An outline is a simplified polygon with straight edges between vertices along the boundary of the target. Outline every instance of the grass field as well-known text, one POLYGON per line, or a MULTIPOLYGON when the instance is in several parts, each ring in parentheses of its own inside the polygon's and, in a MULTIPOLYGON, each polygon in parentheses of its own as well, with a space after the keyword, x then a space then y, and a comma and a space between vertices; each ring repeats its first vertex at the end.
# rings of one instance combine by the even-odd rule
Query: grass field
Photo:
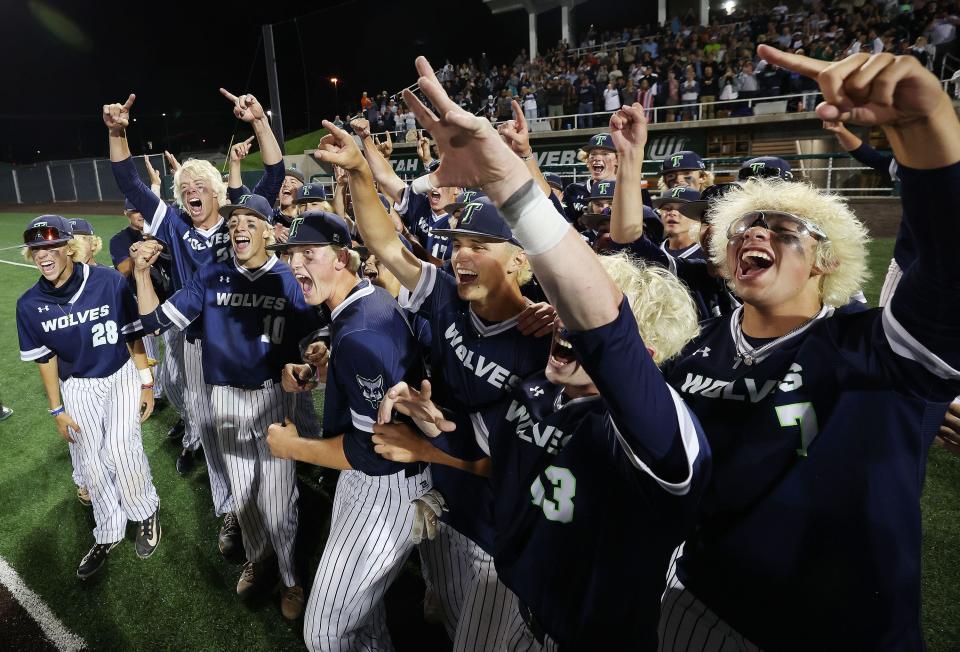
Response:
MULTIPOLYGON (((218 523, 214 520, 202 464, 186 480, 176 474, 173 463, 179 451, 163 436, 175 416, 169 407, 145 423, 143 439, 161 501, 163 541, 154 557, 140 561, 133 552, 132 536, 111 554, 107 568, 93 581, 81 584, 74 575, 78 562, 91 544, 92 515, 75 500, 67 449, 52 425, 35 365, 19 361, 15 317, 15 300, 39 277, 36 269, 0 263, 0 397, 16 411, 12 418, 0 424, 4 453, 0 460, 0 553, 71 631, 84 638, 91 649, 182 649, 186 650, 265 649, 300 649, 300 625, 284 622, 274 599, 252 607, 241 605, 233 592, 240 568, 222 560, 215 546, 218 523)), ((930 454, 923 508, 924 537, 924 623, 930 651, 951 652, 960 647, 960 460, 937 448, 930 454)), ((425 652, 446 647, 436 628, 420 624, 421 586, 412 571, 389 593, 388 608, 396 648, 425 652), (415 635, 427 631, 427 640, 416 641, 415 635)), ((331 477, 317 485, 315 474, 305 469, 301 494, 301 535, 298 550, 307 583, 313 575, 327 525, 331 477)), ((875 303, 893 243, 886 238, 873 244, 870 263, 875 277, 867 289, 868 298, 875 303)), ((1 214, 0 219, 0 248, 17 244, 29 214, 1 214)), ((105 240, 127 223, 122 216, 86 216, 105 240)), ((23 263, 18 249, 0 251, 0 261, 23 263)), ((105 251, 99 258, 109 264, 105 251)))

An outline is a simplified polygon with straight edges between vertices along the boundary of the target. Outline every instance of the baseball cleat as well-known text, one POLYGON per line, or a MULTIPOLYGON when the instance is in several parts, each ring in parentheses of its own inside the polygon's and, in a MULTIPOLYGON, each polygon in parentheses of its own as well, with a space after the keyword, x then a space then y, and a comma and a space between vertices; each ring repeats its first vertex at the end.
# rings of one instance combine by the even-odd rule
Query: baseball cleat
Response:
POLYGON ((90 496, 89 492, 86 486, 78 486, 77 488, 76 495, 79 502, 83 505, 87 507, 92 507, 92 500, 90 496))
POLYGON ((176 470, 181 475, 188 475, 193 468, 195 463, 195 452, 188 449, 184 448, 176 461, 176 470))
POLYGON ((6 406, 0 406, 0 421, 4 421, 13 415, 13 410, 6 406))
POLYGON ((289 620, 295 620, 302 616, 304 609, 304 592, 302 587, 298 586, 284 588, 281 598, 281 610, 283 617, 289 620))
POLYGON ((102 568, 108 555, 120 542, 105 544, 95 543, 88 553, 83 558, 77 570, 77 577, 82 580, 89 578, 102 568))
POLYGON ((135 541, 136 554, 142 559, 150 557, 155 551, 161 539, 161 527, 159 523, 159 508, 147 519, 140 522, 135 541))
POLYGON ((224 517, 218 536, 218 547, 222 555, 226 558, 231 557, 241 549, 242 545, 242 532, 236 514, 231 512, 227 512, 224 517))
POLYGON ((176 440, 182 438, 185 430, 185 425, 182 419, 180 419, 170 428, 167 434, 167 438, 171 440, 176 440))
POLYGON ((254 596, 270 586, 276 580, 276 560, 274 556, 259 562, 246 562, 237 585, 237 594, 243 600, 254 596))

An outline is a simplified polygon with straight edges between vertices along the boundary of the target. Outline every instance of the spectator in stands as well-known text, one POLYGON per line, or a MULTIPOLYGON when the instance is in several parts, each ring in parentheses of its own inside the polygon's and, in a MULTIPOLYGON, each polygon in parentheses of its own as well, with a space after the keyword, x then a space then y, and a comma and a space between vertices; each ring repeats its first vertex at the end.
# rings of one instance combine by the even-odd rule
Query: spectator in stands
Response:
POLYGON ((620 93, 613 82, 608 82, 603 92, 604 104, 604 110, 610 112, 618 110, 621 105, 620 93))
POLYGON ((360 100, 361 110, 365 112, 368 109, 373 105, 373 100, 368 96, 368 92, 364 91, 360 100))
POLYGON ((525 86, 521 90, 522 96, 522 106, 526 120, 531 123, 538 118, 538 108, 537 95, 531 87, 525 86))
POLYGON ((577 88, 578 106, 577 113, 581 115, 587 115, 580 122, 580 128, 591 128, 593 125, 593 117, 585 114, 592 114, 595 110, 595 104, 597 97, 597 91, 585 73, 581 73, 579 77, 577 88))
MULTIPOLYGON (((547 83, 546 94, 547 112, 548 116, 558 116, 563 115, 563 108, 565 97, 563 85, 558 77, 554 77, 547 83)), ((550 120, 551 130, 559 130, 561 126, 560 120, 550 120)))
MULTIPOLYGON (((664 87, 661 92, 665 93, 665 98, 664 105, 673 107, 680 104, 680 82, 677 80, 675 71, 671 69, 667 74, 667 80, 664 87)), ((677 117, 676 113, 673 109, 666 112, 666 120, 670 122, 674 121, 677 117)))
POLYGON ((735 87, 739 97, 746 98, 756 97, 759 89, 758 83, 754 69, 754 65, 752 61, 747 61, 743 63, 741 70, 734 78, 735 87))
POLYGON ((654 104, 655 94, 651 89, 647 79, 642 79, 640 82, 640 87, 637 93, 637 102, 639 102, 644 109, 646 118, 649 122, 653 122, 653 113, 652 109, 654 104))
POLYGON ((713 66, 707 65, 703 69, 703 76, 700 81, 700 102, 704 105, 702 119, 709 119, 714 117, 714 108, 711 104, 715 101, 718 94, 718 82, 714 74, 713 66))
POLYGON ((685 72, 686 77, 681 86, 681 99, 684 105, 683 120, 697 120, 699 116, 696 105, 699 99, 700 91, 700 87, 695 75, 695 69, 690 65, 685 72))

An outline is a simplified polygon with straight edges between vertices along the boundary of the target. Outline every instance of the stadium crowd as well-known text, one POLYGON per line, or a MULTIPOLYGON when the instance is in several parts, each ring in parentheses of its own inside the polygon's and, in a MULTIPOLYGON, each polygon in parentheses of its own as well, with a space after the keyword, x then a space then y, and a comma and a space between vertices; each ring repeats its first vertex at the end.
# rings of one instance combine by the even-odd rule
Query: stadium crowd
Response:
MULTIPOLYGON (((638 101, 644 108, 667 107, 661 112, 648 112, 648 120, 676 121, 750 114, 750 109, 739 103, 704 107, 704 115, 698 115, 697 103, 817 92, 816 83, 800 74, 769 64, 756 54, 756 46, 765 43, 791 53, 807 54, 817 60, 834 61, 858 52, 908 54, 939 75, 944 56, 956 52, 956 28, 960 21, 957 2, 905 2, 859 0, 855 2, 807 2, 792 9, 785 3, 739 3, 731 13, 715 11, 708 26, 700 26, 692 12, 682 17, 675 16, 663 26, 646 24, 615 30, 599 30, 591 25, 576 48, 562 41, 531 61, 525 48, 510 62, 492 62, 486 54, 453 64, 449 58, 436 73, 449 96, 463 109, 499 122, 511 119, 511 100, 519 101, 528 120, 585 114, 578 122, 580 128, 603 124, 608 118, 589 114, 612 111, 638 101)), ((369 120, 375 132, 399 132, 403 139, 414 127, 414 117, 402 100, 383 91, 371 97, 364 91, 356 110, 369 120)), ((793 97, 787 105, 792 110, 812 110, 817 101, 813 95, 804 101, 793 97)), ((551 129, 574 128, 573 118, 550 120, 551 129)))
POLYGON ((125 198, 129 226, 109 241, 115 271, 95 266, 100 240, 85 220, 40 215, 24 231, 25 254, 42 276, 17 304, 21 358, 38 364, 57 429, 70 444, 77 497, 94 510, 94 544, 77 569, 82 580, 101 572, 127 521, 137 522, 136 554, 149 558, 161 541, 159 502, 139 436, 159 381, 184 420, 170 435, 183 449, 177 468, 186 475, 202 447, 222 554, 244 559, 236 590, 244 600, 281 586, 280 609, 286 619, 304 619, 303 640, 310 650, 391 649, 382 596, 417 549, 426 587, 425 612, 444 626, 456 650, 626 649, 697 650, 921 649, 919 500, 927 451, 935 440, 960 453, 959 275, 953 260, 960 182, 960 121, 936 77, 902 44, 949 13, 919 2, 910 9, 862 3, 845 8, 737 12, 704 30, 678 19, 649 35, 644 28, 585 37, 599 47, 574 58, 564 45, 529 64, 523 52, 512 65, 416 63, 419 93, 361 98, 364 115, 328 129, 314 156, 336 171, 333 192, 285 167, 265 111, 254 96, 221 92, 254 135, 232 147, 227 179, 206 160, 174 161, 173 204, 160 200, 158 176, 140 180, 126 136, 136 97, 102 107, 114 177, 125 198), (672 80, 755 76, 756 88, 736 81, 735 93, 764 92, 793 84, 823 93, 817 111, 845 148, 900 180, 904 223, 877 309, 865 305, 868 231, 842 200, 795 179, 788 162, 772 156, 744 160, 736 183, 716 184, 697 151, 676 151, 663 159, 656 198, 641 189, 648 106, 635 92, 656 87, 670 101, 672 80), (589 180, 564 186, 557 175, 541 173, 530 146, 530 121, 601 101, 595 83, 617 92, 602 126, 583 143, 589 180), (296 461, 340 471, 330 526, 319 565, 304 578, 293 560, 298 521, 296 461), (409 184, 397 176, 375 135, 395 110, 434 139, 439 159, 409 184), (843 128, 844 120, 883 127, 895 156, 885 160, 843 128), (253 189, 244 186, 238 170, 257 141, 265 171, 253 189), (313 391, 325 392, 323 415, 313 412, 313 391), (110 407, 102 419, 90 403, 110 407))

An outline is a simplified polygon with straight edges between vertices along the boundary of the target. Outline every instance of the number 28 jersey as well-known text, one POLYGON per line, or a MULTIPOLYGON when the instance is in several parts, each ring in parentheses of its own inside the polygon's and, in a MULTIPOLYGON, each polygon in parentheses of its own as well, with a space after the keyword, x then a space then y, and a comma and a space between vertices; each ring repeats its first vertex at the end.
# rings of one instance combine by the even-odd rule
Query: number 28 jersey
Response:
POLYGON ((81 378, 105 378, 120 369, 130 358, 126 340, 138 338, 142 334, 136 304, 125 277, 111 268, 76 263, 72 277, 62 287, 56 288, 42 278, 22 295, 17 303, 17 321, 21 360, 43 362, 56 355, 62 380, 69 376, 81 378))

